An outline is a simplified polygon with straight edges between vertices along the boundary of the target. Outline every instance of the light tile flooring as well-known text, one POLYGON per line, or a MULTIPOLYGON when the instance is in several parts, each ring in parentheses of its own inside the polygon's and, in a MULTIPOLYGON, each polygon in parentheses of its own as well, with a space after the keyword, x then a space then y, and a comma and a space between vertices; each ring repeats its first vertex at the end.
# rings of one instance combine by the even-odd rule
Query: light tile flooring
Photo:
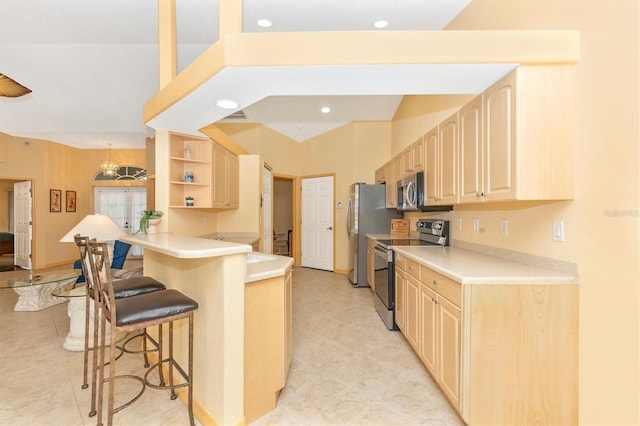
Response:
MULTIPOLYGON (((294 329, 294 356, 287 384, 281 395, 277 408, 254 423, 263 425, 460 425, 460 422, 400 333, 386 330, 373 307, 373 294, 368 288, 352 288, 345 276, 300 267, 294 271, 293 289, 294 329)), ((8 289, 0 291, 0 375, 4 384, 0 387, 0 425, 93 425, 96 419, 87 416, 90 390, 81 390, 82 374, 82 352, 66 352, 61 345, 70 327, 65 304, 57 305, 38 312, 13 312, 17 295, 8 289)), ((167 392, 148 389, 141 400, 114 416, 115 425, 187 425, 189 420, 182 402, 170 400, 167 392)), ((137 355, 127 355, 117 363, 119 373, 140 371, 141 361, 137 355)))

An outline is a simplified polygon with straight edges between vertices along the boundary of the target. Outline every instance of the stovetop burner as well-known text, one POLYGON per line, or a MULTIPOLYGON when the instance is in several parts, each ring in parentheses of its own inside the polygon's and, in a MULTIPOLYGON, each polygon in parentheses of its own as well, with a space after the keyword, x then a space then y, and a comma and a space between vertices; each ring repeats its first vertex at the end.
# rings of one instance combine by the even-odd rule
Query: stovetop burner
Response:
POLYGON ((392 246, 420 246, 437 245, 432 243, 415 238, 393 238, 395 239, 390 239, 376 240, 376 244, 377 243, 386 247, 384 248, 388 248, 392 246))

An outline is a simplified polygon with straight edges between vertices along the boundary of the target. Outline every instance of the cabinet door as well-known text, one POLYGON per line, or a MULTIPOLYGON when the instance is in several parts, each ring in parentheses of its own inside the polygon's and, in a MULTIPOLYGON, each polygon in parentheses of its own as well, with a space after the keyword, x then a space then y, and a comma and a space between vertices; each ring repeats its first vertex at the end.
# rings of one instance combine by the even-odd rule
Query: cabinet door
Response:
POLYGON ((405 320, 404 324, 405 328, 403 333, 410 344, 417 352, 419 348, 418 344, 419 340, 419 293, 420 285, 419 280, 407 273, 406 277, 404 291, 404 304, 405 320))
POLYGON ((228 151, 226 158, 227 172, 226 180, 227 192, 227 205, 231 208, 239 208, 239 161, 238 157, 228 151))
POLYGON ((367 249, 367 281, 372 291, 375 293, 375 282, 374 278, 375 274, 375 252, 373 248, 369 246, 367 249))
POLYGON ((458 139, 458 113, 456 113, 443 122, 439 126, 439 138, 438 142, 439 154, 439 172, 440 182, 436 196, 437 201, 441 204, 450 204, 458 202, 458 186, 457 182, 458 176, 457 151, 458 139))
POLYGON ((397 183, 395 171, 395 164, 393 160, 392 160, 385 164, 386 194, 386 208, 397 208, 397 183))
POLYGON ((284 379, 283 384, 285 383, 292 361, 292 350, 293 346, 292 339, 292 271, 290 268, 284 277, 284 370, 284 379))
POLYGON ((394 158, 394 162, 395 168, 394 166, 396 180, 400 180, 404 178, 405 176, 404 161, 404 157, 402 153, 401 153, 394 158))
POLYGON ((402 153, 403 165, 403 175, 405 176, 410 175, 413 171, 413 154, 412 149, 413 148, 409 147, 405 149, 404 149, 402 153))
POLYGON ((421 334, 420 339, 420 346, 419 355, 422 361, 432 376, 437 377, 436 372, 437 350, 437 335, 436 331, 437 317, 437 313, 435 301, 436 299, 436 293, 423 283, 420 287, 420 330, 421 334))
POLYGON ((227 194, 226 171, 226 150, 218 145, 214 143, 213 150, 213 207, 225 207, 226 205, 227 194))
POLYGON ((386 182, 385 172, 386 168, 385 165, 383 165, 375 171, 375 183, 378 184, 382 184, 386 182))
POLYGON ((425 156, 424 190, 425 194, 425 205, 431 205, 436 204, 436 189, 438 185, 438 175, 439 171, 438 162, 438 128, 436 127, 430 131, 424 136, 425 156))
POLYGON ((424 149, 424 141, 422 137, 411 146, 412 151, 412 157, 413 163, 412 170, 415 172, 423 171, 425 162, 424 149))
POLYGON ((405 290, 405 272, 401 269, 396 266, 395 273, 395 320, 396 324, 400 330, 404 330, 405 326, 405 296, 404 298, 405 290))
POLYGON ((438 339, 438 381, 445 395, 456 408, 459 408, 460 386, 460 360, 461 350, 460 346, 461 338, 461 312, 459 308, 442 297, 438 297, 437 309, 438 325, 437 331, 438 339))
POLYGON ((487 200, 516 199, 516 176, 515 169, 516 151, 516 142, 515 138, 516 132, 515 114, 516 102, 516 73, 511 73, 484 92, 484 168, 484 192, 487 200))
POLYGON ((482 134, 482 96, 478 96, 459 111, 460 135, 459 153, 460 161, 460 202, 476 202, 481 200, 483 189, 483 157, 482 134))

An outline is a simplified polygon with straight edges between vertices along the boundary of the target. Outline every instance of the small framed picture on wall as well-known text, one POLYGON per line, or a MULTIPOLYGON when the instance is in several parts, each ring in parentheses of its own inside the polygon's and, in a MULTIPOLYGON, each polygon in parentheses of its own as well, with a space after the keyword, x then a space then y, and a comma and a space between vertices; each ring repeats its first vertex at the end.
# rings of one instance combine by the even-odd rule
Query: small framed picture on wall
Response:
POLYGON ((60 190, 55 189, 51 189, 50 192, 50 212, 61 212, 61 195, 62 191, 60 190))
POLYGON ((66 212, 76 212, 76 191, 66 191, 66 212))

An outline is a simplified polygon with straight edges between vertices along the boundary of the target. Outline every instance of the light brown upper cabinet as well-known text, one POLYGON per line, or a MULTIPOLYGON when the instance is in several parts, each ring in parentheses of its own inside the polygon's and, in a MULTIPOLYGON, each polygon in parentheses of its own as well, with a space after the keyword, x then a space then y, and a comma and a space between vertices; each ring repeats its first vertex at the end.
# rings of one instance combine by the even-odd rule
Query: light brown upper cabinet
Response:
POLYGON ((458 202, 457 166, 458 136, 458 113, 456 112, 424 136, 425 158, 426 171, 424 175, 425 205, 450 205, 458 202))
POLYGON ((383 165, 375 171, 375 183, 378 184, 382 184, 386 182, 386 176, 385 172, 387 166, 383 165))
POLYGON ((186 207, 185 196, 193 197, 195 201, 194 207, 187 208, 210 208, 212 199, 212 172, 211 157, 212 141, 207 138, 200 138, 174 133, 170 133, 169 160, 170 185, 169 192, 169 206, 174 208, 179 207, 186 207))
POLYGON ((572 199, 574 190, 573 165, 573 115, 574 89, 573 83, 574 67, 561 66, 522 66, 493 85, 460 111, 460 184, 461 202, 517 200, 539 200, 572 199))
POLYGON ((385 182, 386 186, 385 190, 386 198, 386 208, 397 208, 396 180, 395 165, 395 161, 391 160, 384 165, 385 173, 385 182))
POLYGON ((402 154, 404 167, 404 177, 424 170, 424 145, 423 136, 415 142, 411 145, 403 150, 402 154))
POLYGON ((213 186, 212 207, 229 209, 238 208, 239 204, 239 164, 237 156, 236 156, 218 144, 214 144, 213 149, 213 186))

